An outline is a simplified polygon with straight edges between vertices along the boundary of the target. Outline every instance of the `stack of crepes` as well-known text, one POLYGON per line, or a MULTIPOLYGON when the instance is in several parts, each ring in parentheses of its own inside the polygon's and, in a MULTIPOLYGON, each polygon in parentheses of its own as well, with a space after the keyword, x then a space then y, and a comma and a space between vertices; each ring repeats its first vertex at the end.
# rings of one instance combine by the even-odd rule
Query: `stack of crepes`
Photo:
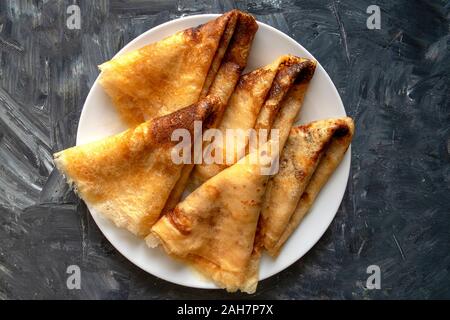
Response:
POLYGON ((55 164, 86 203, 121 227, 146 240, 151 247, 161 244, 168 254, 193 266, 220 286, 230 291, 240 290, 250 293, 256 291, 260 255, 265 248, 274 258, 312 205, 315 198, 343 157, 350 143, 354 130, 351 118, 323 120, 292 128, 301 108, 304 97, 316 66, 315 61, 288 55, 280 57, 270 64, 241 76, 258 26, 252 16, 233 10, 203 25, 179 32, 172 36, 129 53, 117 57, 101 65, 100 81, 122 118, 131 127, 127 131, 96 142, 70 148, 55 154, 55 164), (175 164, 170 155, 174 145, 171 136, 175 129, 185 129, 194 136, 194 121, 202 121, 203 129, 216 128, 222 132, 228 129, 254 129, 267 135, 271 129, 279 129, 279 139, 270 139, 255 151, 246 146, 241 151, 231 142, 214 151, 233 161, 222 164, 175 164), (275 175, 260 174, 264 169, 272 165, 279 160, 280 171, 275 175), (250 161, 252 157, 271 154, 270 161, 250 161), (279 159, 272 150, 283 150, 279 159), (182 193, 189 194, 181 201, 182 193))

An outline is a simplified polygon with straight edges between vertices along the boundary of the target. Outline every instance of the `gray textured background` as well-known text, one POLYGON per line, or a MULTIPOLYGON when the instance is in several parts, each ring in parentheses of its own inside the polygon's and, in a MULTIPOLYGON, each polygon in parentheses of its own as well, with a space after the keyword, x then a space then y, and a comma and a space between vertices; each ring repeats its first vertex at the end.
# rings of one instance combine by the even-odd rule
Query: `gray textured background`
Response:
POLYGON ((74 144, 77 124, 83 103, 98 73, 97 65, 111 57, 128 42, 143 32, 163 22, 188 14, 222 12, 234 8, 245 10, 296 39, 320 61, 338 88, 349 115, 355 118, 357 129, 352 149, 352 170, 347 192, 337 216, 323 238, 305 257, 283 272, 261 283, 254 297, 291 299, 330 298, 450 298, 450 87, 450 4, 446 1, 393 1, 363 0, 341 1, 193 1, 75 1, 81 6, 81 30, 66 29, 66 7, 74 1, 0 1, 0 299, 48 298, 129 299, 166 298, 225 298, 248 297, 242 294, 231 295, 221 290, 215 291, 196 290, 167 283, 140 270, 120 255, 102 235, 84 206, 67 187, 53 166, 50 154, 74 144), (372 264, 380 265, 382 274, 382 290, 365 290, 366 268, 372 264), (82 290, 67 290, 65 269, 72 264, 80 265, 82 275, 82 290), (368 30, 366 9, 371 3, 381 6, 381 30, 368 30))

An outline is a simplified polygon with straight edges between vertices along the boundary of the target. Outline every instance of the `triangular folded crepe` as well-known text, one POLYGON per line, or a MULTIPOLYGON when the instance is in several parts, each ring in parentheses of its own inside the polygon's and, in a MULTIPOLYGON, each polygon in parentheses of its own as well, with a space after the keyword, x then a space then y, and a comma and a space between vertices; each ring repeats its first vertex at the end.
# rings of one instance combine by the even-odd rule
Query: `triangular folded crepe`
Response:
POLYGON ((252 263, 252 253, 257 224, 268 176, 263 174, 263 169, 269 167, 271 161, 252 162, 254 155, 272 154, 273 148, 270 140, 262 148, 242 159, 237 163, 223 171, 206 182, 160 219, 152 228, 152 235, 159 239, 168 254, 192 265, 203 274, 211 278, 220 286, 225 288, 229 291, 235 291, 239 289, 246 292, 254 292, 258 280, 257 273, 257 264, 252 263))
MULTIPOLYGON (((223 107, 219 113, 215 123, 211 127, 215 128, 220 125, 223 115, 227 108, 228 101, 234 90, 239 79, 241 73, 244 69, 246 65, 253 38, 256 32, 258 27, 256 22, 252 16, 246 14, 240 13, 237 20, 235 31, 224 56, 222 62, 208 91, 208 95, 213 95, 219 97, 223 103, 223 107)), ((180 177, 171 193, 164 210, 170 210, 178 203, 188 183, 191 172, 194 167, 193 163, 184 166, 180 177)))
POLYGON ((168 196, 179 176, 182 166, 174 163, 171 156, 172 146, 176 143, 171 141, 171 135, 174 129, 186 129, 193 135, 194 121, 202 121, 205 128, 214 121, 221 104, 219 99, 215 97, 207 97, 198 103, 177 111, 171 114, 148 121, 134 128, 102 140, 70 148, 55 154, 54 161, 60 172, 66 175, 69 183, 74 184, 79 195, 91 207, 113 221, 117 226, 125 228, 139 236, 145 236, 150 232, 150 228, 157 220, 168 196))
POLYGON ((218 129, 222 131, 224 136, 224 142, 222 151, 224 162, 229 152, 228 158, 234 159, 232 163, 216 164, 204 164, 196 165, 191 176, 191 180, 188 187, 188 191, 192 191, 204 182, 240 159, 236 155, 248 153, 248 149, 244 150, 227 150, 226 134, 226 129, 238 129, 246 131, 253 128, 258 129, 280 129, 280 150, 301 107, 306 90, 315 70, 315 61, 288 55, 279 58, 271 64, 244 75, 240 79, 235 91, 231 97, 223 119, 218 129))
MULTIPOLYGON (((100 66, 101 71, 100 82, 110 97, 125 122, 132 127, 153 118, 171 113, 181 108, 197 102, 201 98, 206 96, 220 68, 223 58, 226 57, 228 47, 236 33, 238 22, 241 16, 249 17, 256 23, 252 17, 237 10, 233 10, 224 14, 216 19, 194 28, 184 30, 162 40, 125 54, 116 57, 100 66)), ((255 30, 249 29, 244 31, 241 27, 240 32, 252 36, 247 40, 251 43, 255 30)))
POLYGON ((282 246, 298 225, 310 208, 321 189, 341 161, 351 141, 354 131, 354 125, 351 118, 345 117, 336 119, 321 120, 305 125, 293 128, 281 155, 279 172, 269 180, 260 219, 260 226, 262 234, 262 241, 265 248, 272 256, 276 256, 282 246))

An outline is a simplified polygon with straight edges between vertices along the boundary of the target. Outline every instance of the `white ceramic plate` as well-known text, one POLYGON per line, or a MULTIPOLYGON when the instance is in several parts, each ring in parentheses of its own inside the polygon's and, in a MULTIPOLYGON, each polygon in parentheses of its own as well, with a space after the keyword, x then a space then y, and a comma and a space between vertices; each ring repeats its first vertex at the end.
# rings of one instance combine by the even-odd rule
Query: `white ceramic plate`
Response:
MULTIPOLYGON (((283 270, 302 257, 322 236, 330 224, 338 209, 345 191, 350 169, 350 152, 348 152, 340 165, 321 192, 309 213, 284 246, 278 258, 274 260, 267 256, 263 256, 260 267, 260 280, 265 279, 283 270)), ((118 228, 89 207, 92 215, 99 228, 116 249, 129 260, 142 269, 162 279, 185 286, 200 288, 217 288, 214 284, 194 273, 192 269, 171 259, 160 249, 151 249, 146 246, 143 240, 137 238, 125 230, 118 228)), ((122 131, 126 129, 101 86, 97 80, 92 87, 84 105, 79 123, 77 135, 77 145, 93 141, 122 131)), ((328 75, 319 63, 305 99, 298 123, 305 123, 315 120, 346 115, 340 96, 328 75)), ((246 72, 270 63, 281 55, 290 53, 302 57, 314 58, 308 51, 291 38, 274 28, 258 21, 259 29, 254 40, 246 72)), ((162 39, 180 30, 199 25, 217 17, 217 14, 206 14, 186 17, 168 22, 149 30, 132 41, 121 50, 118 55, 162 39)))

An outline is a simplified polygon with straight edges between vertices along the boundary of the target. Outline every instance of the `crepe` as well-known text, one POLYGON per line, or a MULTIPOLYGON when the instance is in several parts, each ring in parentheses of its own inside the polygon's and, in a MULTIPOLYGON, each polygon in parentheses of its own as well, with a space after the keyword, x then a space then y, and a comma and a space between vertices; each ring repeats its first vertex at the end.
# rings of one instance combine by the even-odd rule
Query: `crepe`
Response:
POLYGON ((241 37, 246 36, 250 44, 256 30, 249 28, 238 28, 239 21, 243 15, 257 25, 252 17, 237 10, 233 10, 224 14, 216 19, 194 28, 184 30, 162 40, 145 46, 139 49, 120 55, 101 65, 100 83, 104 88, 124 121, 130 126, 135 126, 147 120, 171 113, 181 108, 197 102, 199 98, 206 96, 220 70, 220 66, 238 29, 241 37))
POLYGON ((260 227, 262 235, 262 244, 272 257, 277 255, 281 247, 293 232, 310 208, 321 189, 332 174, 342 159, 352 139, 354 131, 354 125, 351 118, 346 117, 342 118, 316 121, 309 124, 293 128, 281 155, 279 172, 269 180, 260 219, 260 227))
POLYGON ((225 133, 227 129, 239 129, 245 132, 253 128, 257 130, 264 129, 268 130, 272 128, 280 130, 280 147, 284 144, 290 129, 301 107, 306 90, 315 70, 315 61, 288 55, 276 59, 273 63, 242 76, 237 87, 230 100, 219 129, 223 132, 225 142, 221 151, 223 160, 230 159, 234 160, 223 164, 203 164, 195 165, 187 191, 192 191, 204 182, 240 159, 239 154, 243 156, 248 153, 247 144, 244 145, 245 150, 235 148, 230 150, 225 147, 229 144, 233 146, 233 140, 230 144, 226 139, 225 133))
POLYGON ((180 174, 182 165, 173 163, 171 155, 172 147, 175 143, 171 141, 171 135, 174 129, 187 129, 192 135, 195 121, 203 121, 203 125, 207 126, 214 122, 221 105, 220 99, 213 97, 207 97, 198 103, 177 111, 169 115, 150 120, 134 128, 102 140, 70 148, 55 154, 54 161, 58 169, 66 176, 69 183, 74 185, 78 194, 89 206, 113 221, 119 227, 125 228, 139 236, 145 236, 150 232, 150 228, 157 220, 168 196, 180 174))
POLYGON ((316 67, 316 62, 311 60, 302 59, 302 61, 299 66, 301 69, 294 83, 290 88, 283 100, 274 120, 271 128, 279 130, 279 148, 282 150, 288 137, 293 124, 299 114, 308 88, 316 67))
MULTIPOLYGON (((240 13, 238 17, 234 33, 214 79, 208 91, 208 95, 213 95, 220 98, 223 107, 216 118, 215 123, 211 125, 212 129, 220 125, 224 113, 227 109, 228 101, 234 90, 239 79, 241 73, 247 64, 247 60, 253 39, 258 27, 256 22, 252 16, 246 14, 240 13)), ((195 164, 186 164, 183 168, 181 175, 170 195, 164 210, 170 210, 178 203, 188 183, 189 177, 195 164)))
POLYGON ((250 293, 255 291, 258 279, 257 274, 257 264, 253 264, 252 255, 255 234, 268 175, 261 174, 263 169, 270 166, 271 161, 249 161, 257 154, 272 154, 273 148, 271 140, 258 150, 242 159, 237 163, 223 171, 206 182, 160 219, 152 228, 151 241, 155 237, 160 241, 168 254, 192 265, 203 274, 215 281, 218 285, 225 288, 229 291, 241 290, 250 293))

